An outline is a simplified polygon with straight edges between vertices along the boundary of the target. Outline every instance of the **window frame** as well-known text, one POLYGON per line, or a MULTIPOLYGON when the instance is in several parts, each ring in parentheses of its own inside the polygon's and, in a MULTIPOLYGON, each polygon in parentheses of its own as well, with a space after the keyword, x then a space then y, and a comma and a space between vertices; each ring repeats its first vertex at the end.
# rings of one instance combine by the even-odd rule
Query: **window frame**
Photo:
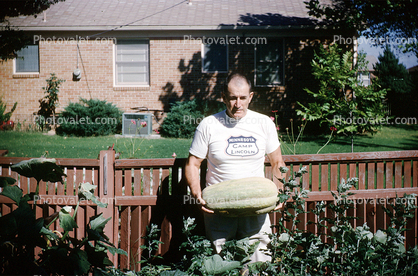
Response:
POLYGON ((149 39, 130 39, 126 38, 128 39, 118 39, 116 43, 113 44, 114 51, 113 52, 113 86, 116 87, 149 87, 150 85, 151 78, 150 67, 150 44, 149 39), (118 82, 118 69, 117 53, 117 49, 118 43, 121 44, 120 42, 126 42, 128 41, 133 42, 137 42, 137 44, 146 44, 147 46, 147 55, 146 53, 147 61, 147 81, 146 83, 136 82, 118 82))
MULTIPOLYGON (((257 61, 258 63, 257 54, 257 46, 259 46, 258 44, 254 45, 254 86, 257 87, 274 87, 285 86, 285 39, 283 38, 271 38, 267 40, 267 43, 280 43, 282 48, 282 60, 278 62, 280 63, 282 67, 281 77, 282 79, 281 83, 273 84, 258 84, 257 81, 257 61)), ((264 45, 266 44, 261 44, 264 45)))
POLYGON ((221 44, 226 46, 226 70, 224 71, 214 70, 216 71, 205 70, 204 66, 205 58, 205 46, 213 44, 214 43, 208 44, 204 44, 202 41, 201 48, 201 72, 204 73, 228 73, 229 67, 229 48, 228 44, 221 44))
POLYGON ((36 46, 38 55, 37 56, 37 60, 38 66, 37 64, 38 70, 36 71, 17 71, 17 67, 18 67, 17 63, 17 59, 19 59, 18 55, 17 57, 13 59, 13 74, 20 75, 38 75, 40 72, 40 55, 39 44, 30 44, 28 45, 27 45, 18 51, 18 52, 28 47, 29 46, 36 46))

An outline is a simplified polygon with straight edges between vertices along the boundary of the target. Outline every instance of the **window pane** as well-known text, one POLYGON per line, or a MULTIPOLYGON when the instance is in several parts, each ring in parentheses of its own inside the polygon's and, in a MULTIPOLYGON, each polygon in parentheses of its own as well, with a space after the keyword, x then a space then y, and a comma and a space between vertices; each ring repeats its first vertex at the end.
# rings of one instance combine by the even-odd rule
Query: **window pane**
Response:
POLYGON ((256 51, 255 64, 255 84, 260 86, 265 85, 279 85, 283 84, 283 80, 284 76, 283 71, 283 40, 276 41, 270 41, 266 44, 261 44, 257 45, 256 51))
POLYGON ((128 64, 124 63, 126 64, 118 64, 117 68, 118 82, 121 83, 127 82, 130 83, 146 83, 148 74, 147 71, 147 64, 137 64, 139 63, 132 64, 128 64))
POLYGON ((148 41, 122 40, 116 45, 116 83, 119 84, 141 84, 141 85, 149 83, 149 50, 148 41))
POLYGON ((16 72, 39 72, 39 49, 38 45, 28 45, 27 47, 17 52, 16 65, 16 72))
POLYGON ((227 61, 228 63, 227 54, 227 45, 225 44, 217 44, 213 43, 215 44, 210 44, 204 45, 204 53, 202 61, 203 72, 227 72, 228 70, 228 66, 227 61))
POLYGON ((130 44, 126 45, 118 45, 117 50, 117 61, 133 61, 131 62, 140 61, 147 61, 148 59, 148 52, 147 45, 135 45, 130 44))

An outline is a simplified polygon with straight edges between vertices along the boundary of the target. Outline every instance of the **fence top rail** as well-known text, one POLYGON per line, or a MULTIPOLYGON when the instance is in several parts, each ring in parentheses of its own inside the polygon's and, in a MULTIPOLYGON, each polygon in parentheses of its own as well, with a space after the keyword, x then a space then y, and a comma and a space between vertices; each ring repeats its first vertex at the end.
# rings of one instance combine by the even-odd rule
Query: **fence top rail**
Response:
MULTIPOLYGON (((57 165, 63 166, 84 167, 99 167, 99 160, 97 159, 89 159, 67 158, 55 158, 57 163, 57 165)), ((9 166, 18 163, 22 161, 31 159, 32 158, 24 157, 0 157, 0 166, 5 165, 9 166)))
POLYGON ((174 158, 162 158, 160 159, 119 159, 115 160, 115 168, 117 169, 128 168, 142 168, 147 167, 151 168, 154 167, 163 168, 167 168, 175 166, 175 164, 181 164, 178 162, 182 162, 186 160, 183 158, 178 159, 174 158))
MULTIPOLYGON (((412 150, 408 151, 395 151, 369 152, 347 153, 321 154, 292 155, 284 155, 283 158, 286 163, 317 163, 326 162, 343 163, 359 161, 363 162, 370 161, 386 161, 397 160, 414 159, 418 159, 418 150, 412 150)), ((266 163, 270 163, 267 157, 266 159, 266 163)))

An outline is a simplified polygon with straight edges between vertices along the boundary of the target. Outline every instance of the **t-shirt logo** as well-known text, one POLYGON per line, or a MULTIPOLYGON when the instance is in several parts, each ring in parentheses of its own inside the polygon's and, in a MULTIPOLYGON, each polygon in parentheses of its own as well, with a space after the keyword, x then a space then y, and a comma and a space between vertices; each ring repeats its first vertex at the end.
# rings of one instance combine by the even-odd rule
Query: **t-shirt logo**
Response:
POLYGON ((249 156, 256 155, 259 151, 259 150, 256 143, 257 140, 253 137, 251 136, 247 137, 241 136, 236 137, 232 136, 227 140, 228 144, 228 145, 226 149, 226 153, 229 155, 234 156, 249 156))

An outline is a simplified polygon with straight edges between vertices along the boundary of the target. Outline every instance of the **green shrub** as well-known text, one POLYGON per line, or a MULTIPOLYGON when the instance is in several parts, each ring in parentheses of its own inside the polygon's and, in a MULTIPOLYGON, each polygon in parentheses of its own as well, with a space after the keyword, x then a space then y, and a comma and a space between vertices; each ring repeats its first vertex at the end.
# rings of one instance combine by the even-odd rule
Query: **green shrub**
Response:
POLYGON ((60 126, 57 129, 57 134, 63 135, 86 136, 95 136, 115 134, 121 130, 122 111, 114 105, 105 101, 106 100, 92 99, 88 100, 80 98, 80 103, 70 103, 62 113, 61 117, 57 121, 60 126))
POLYGON ((170 111, 167 116, 164 120, 161 126, 160 132, 162 136, 166 137, 181 138, 192 138, 194 134, 195 130, 197 126, 204 117, 218 112, 225 109, 224 104, 220 102, 216 101, 197 101, 195 98, 194 100, 182 102, 178 101, 173 104, 170 111))
POLYGON ((17 104, 17 102, 15 102, 10 112, 5 112, 6 110, 6 104, 7 103, 3 102, 2 97, 0 97, 0 123, 1 125, 4 121, 5 122, 9 121, 11 117, 13 112, 15 111, 17 104))

